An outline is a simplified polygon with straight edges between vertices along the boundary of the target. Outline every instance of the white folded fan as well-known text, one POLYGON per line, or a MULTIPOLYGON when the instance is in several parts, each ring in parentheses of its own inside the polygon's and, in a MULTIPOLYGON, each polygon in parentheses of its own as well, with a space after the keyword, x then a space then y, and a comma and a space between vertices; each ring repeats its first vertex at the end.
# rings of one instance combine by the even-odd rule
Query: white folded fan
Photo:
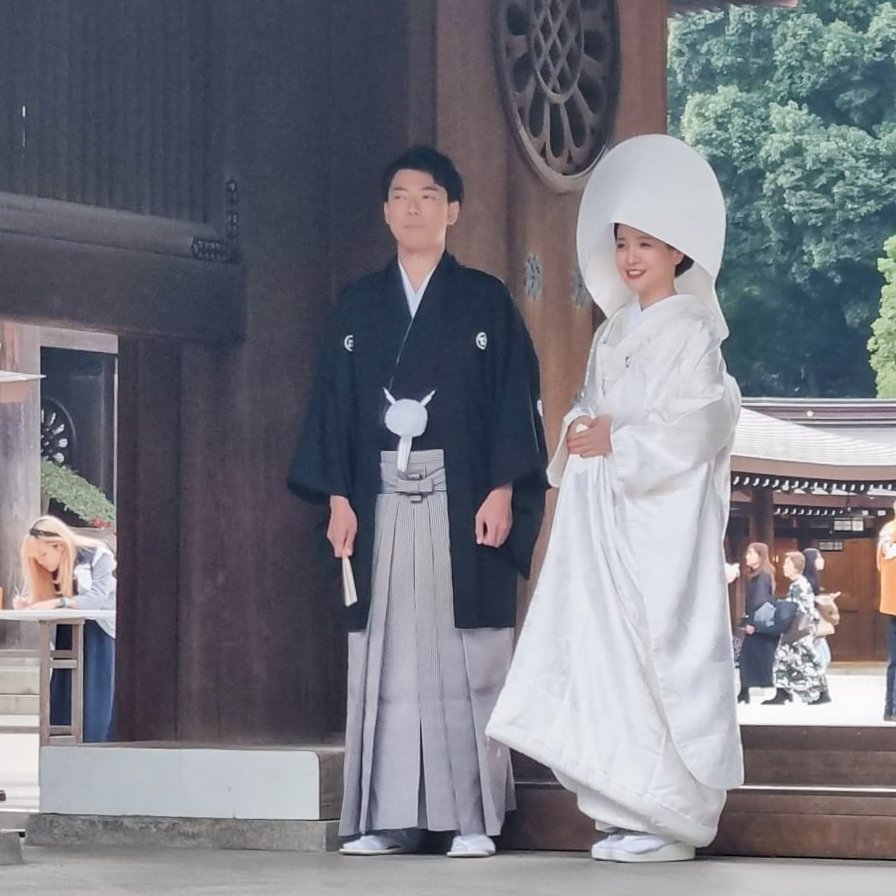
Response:
POLYGON ((344 596, 344 604, 348 607, 358 603, 358 598, 350 558, 346 556, 342 556, 342 580, 344 596))

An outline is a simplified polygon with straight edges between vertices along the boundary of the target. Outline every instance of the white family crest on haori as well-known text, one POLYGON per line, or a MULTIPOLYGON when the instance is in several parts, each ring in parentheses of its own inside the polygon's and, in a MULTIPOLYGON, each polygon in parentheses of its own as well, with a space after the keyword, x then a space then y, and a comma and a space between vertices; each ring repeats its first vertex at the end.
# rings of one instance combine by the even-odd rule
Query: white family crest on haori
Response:
POLYGON ((396 400, 388 389, 383 389, 390 406, 386 411, 385 424, 388 430, 399 437, 397 468, 400 473, 406 473, 413 439, 420 436, 425 432, 428 421, 427 406, 435 394, 435 389, 421 401, 410 399, 396 400))
POLYGON ((728 333, 714 289, 724 244, 725 208, 713 170, 695 151, 673 138, 652 134, 621 143, 598 164, 583 194, 578 223, 579 262, 589 291, 608 317, 595 334, 583 387, 564 421, 548 477, 560 490, 546 556, 506 683, 487 728, 487 735, 549 766, 561 784, 576 793, 579 808, 601 829, 616 828, 655 834, 699 847, 713 840, 727 791, 743 782, 743 763, 736 712, 733 658, 723 548, 730 490, 730 456, 740 404, 738 385, 726 373, 720 345, 728 333), (622 222, 664 241, 694 260, 694 267, 675 282, 678 292, 643 308, 616 272, 613 224, 622 222), (611 417, 611 452, 591 458, 567 454, 566 434, 578 417, 611 417))

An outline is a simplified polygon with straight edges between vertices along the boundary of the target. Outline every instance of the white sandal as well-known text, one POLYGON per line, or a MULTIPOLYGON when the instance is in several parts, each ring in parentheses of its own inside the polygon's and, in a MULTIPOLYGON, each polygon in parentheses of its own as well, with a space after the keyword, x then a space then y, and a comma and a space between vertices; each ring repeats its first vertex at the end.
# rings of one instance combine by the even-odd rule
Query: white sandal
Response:
POLYGON ((446 856, 452 858, 467 858, 490 857, 495 854, 496 848, 492 839, 484 834, 470 834, 466 835, 456 835, 453 839, 451 847, 446 856))
POLYGON ((415 852, 419 846, 420 836, 418 831, 375 834, 365 834, 343 845, 339 851, 341 855, 356 856, 375 856, 405 854, 415 852))

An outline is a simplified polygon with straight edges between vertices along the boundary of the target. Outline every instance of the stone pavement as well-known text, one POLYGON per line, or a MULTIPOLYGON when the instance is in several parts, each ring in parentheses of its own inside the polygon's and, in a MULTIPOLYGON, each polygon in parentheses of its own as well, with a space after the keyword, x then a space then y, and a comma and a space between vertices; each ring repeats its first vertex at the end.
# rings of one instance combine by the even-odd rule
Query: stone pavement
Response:
POLYGON ((25 847, 26 865, 0 868, 0 893, 16 896, 208 896, 336 896, 481 896, 582 896, 587 893, 608 896, 766 896, 782 894, 824 896, 892 896, 896 883, 896 863, 747 859, 707 859, 665 866, 628 866, 598 863, 579 853, 530 853, 504 854, 488 860, 449 860, 441 856, 399 856, 363 859, 327 854, 198 851, 194 850, 48 848, 25 847))
POLYGON ((828 679, 832 703, 816 706, 806 705, 799 701, 779 706, 763 706, 761 701, 776 694, 774 689, 753 688, 751 693, 752 703, 738 706, 738 717, 741 724, 752 725, 779 725, 878 726, 896 727, 882 721, 885 698, 886 663, 873 664, 841 664, 832 666, 828 679))

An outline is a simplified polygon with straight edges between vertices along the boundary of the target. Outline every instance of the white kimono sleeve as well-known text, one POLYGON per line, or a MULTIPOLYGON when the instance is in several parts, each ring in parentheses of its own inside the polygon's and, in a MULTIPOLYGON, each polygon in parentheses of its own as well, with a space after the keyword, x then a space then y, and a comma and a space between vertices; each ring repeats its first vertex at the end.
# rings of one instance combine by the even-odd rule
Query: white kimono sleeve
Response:
POLYGON ((569 428, 573 421, 582 416, 592 417, 595 413, 589 406, 589 397, 594 391, 597 377, 596 362, 597 346, 607 327, 609 321, 605 320, 598 328, 593 338, 586 370, 585 380, 582 387, 575 397, 572 407, 562 420, 557 448, 549 463, 547 470, 547 477, 550 485, 554 487, 560 486, 568 459, 568 453, 566 445, 566 439, 569 428))
POLYGON ((613 427, 611 437, 613 451, 608 457, 615 476, 625 491, 631 494, 642 494, 674 485, 678 478, 712 461, 733 439, 740 408, 740 396, 736 384, 726 373, 718 337, 707 328, 702 327, 693 333, 658 404, 639 422, 621 422, 613 427))

